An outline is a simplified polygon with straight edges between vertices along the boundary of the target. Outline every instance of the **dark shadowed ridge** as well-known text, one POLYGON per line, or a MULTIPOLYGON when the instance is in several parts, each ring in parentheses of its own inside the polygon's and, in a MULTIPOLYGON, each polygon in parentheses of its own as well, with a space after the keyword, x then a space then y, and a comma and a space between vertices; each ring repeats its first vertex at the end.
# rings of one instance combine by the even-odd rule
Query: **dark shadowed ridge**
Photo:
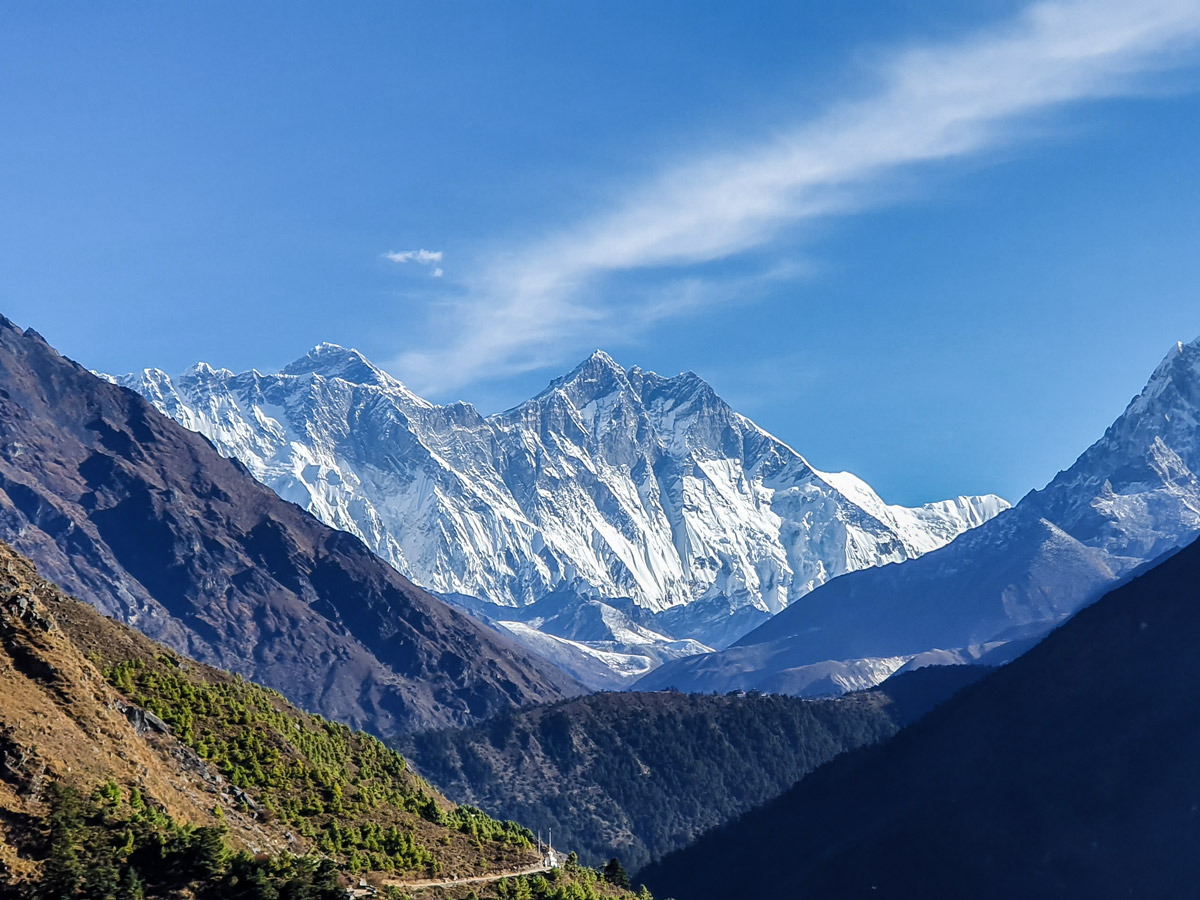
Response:
POLYGON ((372 554, 358 539, 327 527, 258 483, 239 463, 221 457, 206 439, 172 422, 135 393, 102 380, 56 352, 33 330, 24 331, 0 316, 0 535, 66 590, 187 655, 239 673, 276 689, 306 708, 386 737, 419 728, 470 722, 511 706, 575 695, 582 689, 569 677, 421 590, 372 554))
POLYGON ((888 737, 897 729, 888 714, 889 700, 880 694, 820 702, 768 695, 718 696, 660 692, 656 693, 604 693, 500 714, 479 725, 417 734, 404 745, 404 751, 423 775, 453 798, 507 818, 518 816, 527 827, 553 832, 556 840, 576 851, 587 865, 602 864, 614 856, 633 869, 686 844, 704 831, 780 794, 805 774, 843 751, 888 737))
POLYGON ((1200 643, 1200 544, 1194 543, 1077 614, 1030 652, 963 691, 886 743, 842 757, 776 800, 640 873, 654 892, 696 900, 796 896, 810 898, 1194 897, 1200 878, 1200 692, 1196 651, 1200 643))

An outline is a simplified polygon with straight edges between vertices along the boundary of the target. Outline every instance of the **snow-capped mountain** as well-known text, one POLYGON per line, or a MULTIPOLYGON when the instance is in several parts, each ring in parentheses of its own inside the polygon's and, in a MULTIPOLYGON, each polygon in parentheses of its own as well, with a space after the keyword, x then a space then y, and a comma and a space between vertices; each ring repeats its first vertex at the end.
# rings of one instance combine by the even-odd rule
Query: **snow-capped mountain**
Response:
POLYGON ((1171 348, 1146 385, 1100 440, 1090 447, 1071 468, 1057 476, 1043 491, 1029 495, 1028 504, 1079 540, 1116 558, 1122 571, 1171 549, 1200 531, 1200 371, 1200 338, 1188 344, 1180 343, 1171 348))
POLYGON ((1031 492, 1019 504, 944 548, 902 566, 852 573, 814 591, 722 652, 673 662, 649 674, 638 686, 651 689, 672 684, 686 690, 770 689, 815 665, 834 661, 844 668, 864 659, 889 659, 916 663, 939 654, 963 660, 989 653, 992 660, 1004 655, 1002 644, 1027 645, 1135 569, 1200 535, 1200 378, 1200 339, 1173 347, 1144 387, 1104 435, 1043 490, 1031 492))
POLYGON ((912 509, 885 504, 869 486, 851 474, 818 472, 796 452, 734 411, 694 373, 667 378, 636 368, 625 370, 600 350, 524 404, 486 419, 467 403, 434 406, 352 350, 324 343, 277 374, 235 373, 200 363, 175 379, 154 368, 118 379, 182 424, 207 436, 223 454, 240 460, 256 477, 332 526, 353 533, 404 574, 551 655, 573 671, 592 665, 627 680, 670 658, 726 645, 824 582, 843 573, 918 557, 993 517, 1009 505, 997 496, 961 497, 912 509), (539 600, 570 597, 546 615, 539 600))

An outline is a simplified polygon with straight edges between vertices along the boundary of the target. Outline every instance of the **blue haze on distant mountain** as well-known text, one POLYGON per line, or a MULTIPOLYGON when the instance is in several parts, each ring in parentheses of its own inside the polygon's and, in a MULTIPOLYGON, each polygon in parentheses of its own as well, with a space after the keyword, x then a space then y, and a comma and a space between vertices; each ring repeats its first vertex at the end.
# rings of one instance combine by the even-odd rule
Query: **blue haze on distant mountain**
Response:
POLYGON ((1015 506, 943 548, 902 565, 846 574, 813 591, 723 652, 671 662, 639 681, 638 688, 676 687, 700 691, 754 688, 789 693, 828 693, 860 685, 871 666, 880 669, 976 661, 1005 662, 1137 568, 1195 539, 1200 529, 1200 341, 1175 344, 1121 416, 1070 466, 1041 491, 1031 492, 1015 506))

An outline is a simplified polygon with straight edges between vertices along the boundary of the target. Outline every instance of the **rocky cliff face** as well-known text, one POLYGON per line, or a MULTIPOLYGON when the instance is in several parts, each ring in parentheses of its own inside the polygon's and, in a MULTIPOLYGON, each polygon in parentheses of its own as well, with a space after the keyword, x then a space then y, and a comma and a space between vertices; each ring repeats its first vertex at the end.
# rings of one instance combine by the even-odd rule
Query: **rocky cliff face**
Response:
POLYGON ((416 727, 471 721, 507 706, 561 697, 580 690, 567 676, 418 588, 370 552, 356 537, 330 528, 258 483, 240 463, 221 457, 206 439, 177 425, 133 392, 106 382, 57 354, 40 336, 0 321, 0 536, 35 561, 42 572, 75 595, 185 653, 274 687, 305 707, 388 736, 416 727))
POLYGON ((888 505, 853 475, 821 473, 791 449, 727 406, 704 381, 690 373, 668 378, 636 368, 626 370, 599 351, 527 403, 486 419, 468 405, 432 406, 352 350, 322 344, 277 374, 234 373, 200 364, 175 379, 156 369, 120 378, 182 424, 209 437, 223 454, 239 460, 265 483, 336 528, 355 534, 398 570, 489 620, 596 683, 610 686, 643 673, 661 661, 728 644, 815 587, 844 572, 910 559, 937 548, 1008 506, 997 496, 963 497, 914 509, 888 505), (588 607, 587 630, 574 627, 579 609, 588 607), (554 612, 535 606, 552 597, 554 612))

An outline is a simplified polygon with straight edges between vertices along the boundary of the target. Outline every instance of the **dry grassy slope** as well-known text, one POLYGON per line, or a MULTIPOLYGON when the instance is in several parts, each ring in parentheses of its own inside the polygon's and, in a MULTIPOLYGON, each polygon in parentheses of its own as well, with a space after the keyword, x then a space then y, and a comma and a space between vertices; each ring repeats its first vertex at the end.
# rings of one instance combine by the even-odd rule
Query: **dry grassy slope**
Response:
MULTIPOLYGON (((34 871, 39 817, 45 815, 44 786, 59 779, 87 792, 111 777, 126 788, 135 787, 178 821, 198 825, 220 825, 212 810, 219 804, 233 846, 257 852, 308 851, 309 843, 285 828, 237 810, 236 792, 217 771, 171 735, 133 726, 124 711, 129 702, 105 681, 102 670, 124 660, 142 660, 149 670, 184 672, 191 682, 218 684, 236 680, 228 673, 177 656, 170 650, 70 597, 38 577, 33 565, 0 541, 0 761, 0 878, 26 878, 34 871)), ((434 852, 445 877, 479 874, 480 845, 473 838, 402 809, 380 808, 375 815, 382 825, 396 825, 434 852)), ((534 861, 535 853, 515 847, 488 844, 489 870, 523 867, 534 861)), ((280 695, 271 694, 273 707, 291 718, 295 729, 321 729, 323 720, 295 708, 280 695)), ((411 772, 402 776, 408 787, 430 795, 446 811, 454 806, 411 772)), ((296 757, 299 751, 284 744, 285 755, 296 757)))
MULTIPOLYGON (((29 874, 32 864, 17 856, 16 847, 29 844, 29 822, 44 813, 43 789, 52 780, 62 780, 89 790, 110 777, 128 787, 135 786, 181 822, 216 825, 212 810, 216 794, 227 788, 220 776, 172 738, 152 731, 140 734, 120 710, 123 700, 105 681, 99 668, 74 640, 78 633, 88 631, 96 644, 106 643, 134 655, 155 647, 152 643, 107 620, 38 578, 31 564, 0 543, 0 831, 0 863, 18 876, 29 874), (201 771, 218 787, 211 788, 201 771), (179 757, 192 760, 186 768, 179 757)), ((289 846, 282 832, 231 810, 224 818, 234 845, 253 850, 277 851, 289 846)))

